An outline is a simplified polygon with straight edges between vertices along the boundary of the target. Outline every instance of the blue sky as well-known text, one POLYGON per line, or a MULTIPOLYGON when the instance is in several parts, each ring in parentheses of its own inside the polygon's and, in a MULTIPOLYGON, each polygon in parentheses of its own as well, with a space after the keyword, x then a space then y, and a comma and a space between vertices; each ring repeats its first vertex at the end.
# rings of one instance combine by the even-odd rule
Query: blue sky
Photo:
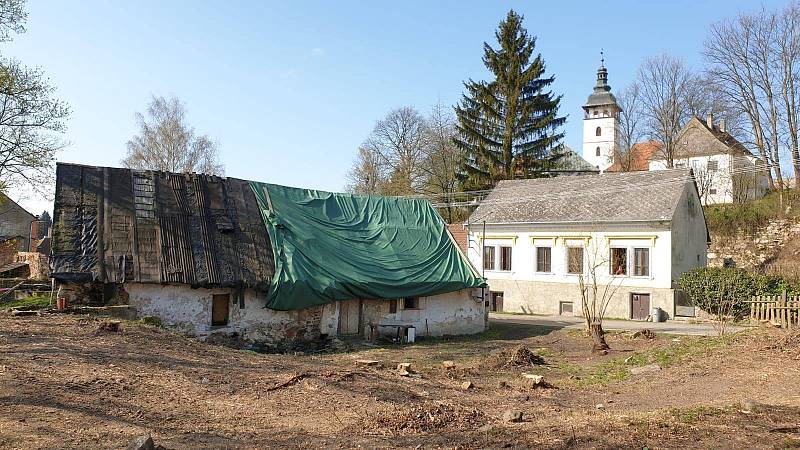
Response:
MULTIPOLYGON (((16 57, 31 66, 41 66, 72 110, 65 139, 71 144, 57 156, 60 161, 118 166, 125 153, 125 143, 136 131, 134 112, 143 111, 151 95, 177 95, 186 102, 195 130, 217 139, 228 176, 329 190, 341 190, 358 145, 365 139, 376 121, 392 108, 410 105, 425 113, 437 102, 454 105, 461 95, 463 79, 484 79, 487 74, 481 62, 483 41, 493 42, 496 26, 511 6, 525 16, 525 22, 556 81, 552 90, 563 95, 561 113, 568 116, 566 143, 579 151, 581 138, 581 105, 593 87, 601 47, 605 50, 610 83, 615 90, 631 81, 642 58, 665 51, 683 57, 692 67, 702 64, 701 48, 708 24, 759 7, 760 3, 742 0, 646 1, 473 2, 455 1, 358 2, 350 1, 267 2, 137 1, 30 1, 28 31, 0 48, 5 55, 16 57)), ((22 205, 37 213, 52 208, 50 202, 19 191, 22 205)), ((769 8, 786 2, 765 2, 769 8)))

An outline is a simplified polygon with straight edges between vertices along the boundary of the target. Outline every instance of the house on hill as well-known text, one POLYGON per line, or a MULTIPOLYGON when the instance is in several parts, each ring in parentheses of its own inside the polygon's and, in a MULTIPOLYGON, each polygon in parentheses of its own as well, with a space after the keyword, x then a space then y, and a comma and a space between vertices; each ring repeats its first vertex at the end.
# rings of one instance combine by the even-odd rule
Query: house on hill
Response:
POLYGON ((470 264, 431 205, 423 200, 329 193, 213 176, 97 167, 59 163, 57 167, 52 243, 52 275, 58 286, 58 295, 73 303, 130 305, 141 316, 157 316, 168 326, 192 335, 235 334, 248 341, 275 343, 317 339, 323 335, 364 335, 370 325, 415 327, 417 335, 467 334, 483 331, 486 326, 482 278, 470 264))
MULTIPOLYGON (((734 137, 726 131, 725 122, 714 123, 713 115, 708 115, 705 122, 694 116, 683 128, 677 138, 673 164, 675 168, 691 168, 694 172, 701 200, 705 204, 741 202, 762 197, 767 191, 768 185, 764 163, 750 152, 734 137)), ((667 160, 657 152, 650 157, 649 170, 663 170, 667 168, 667 160)))
POLYGON ((607 309, 607 317, 647 320, 653 307, 659 307, 670 316, 694 315, 694 310, 678 289, 677 282, 682 273, 694 267, 706 265, 706 254, 709 236, 698 192, 689 168, 659 171, 611 173, 596 175, 501 181, 469 218, 469 259, 481 269, 490 288, 490 310, 540 314, 579 315, 581 310, 580 278, 588 279, 589 271, 595 270, 600 288, 609 287, 615 290, 607 309))
POLYGON ((32 222, 36 221, 36 216, 30 213, 8 197, 0 193, 0 236, 19 238, 15 241, 17 244, 17 251, 28 251, 31 243, 31 230, 32 222))

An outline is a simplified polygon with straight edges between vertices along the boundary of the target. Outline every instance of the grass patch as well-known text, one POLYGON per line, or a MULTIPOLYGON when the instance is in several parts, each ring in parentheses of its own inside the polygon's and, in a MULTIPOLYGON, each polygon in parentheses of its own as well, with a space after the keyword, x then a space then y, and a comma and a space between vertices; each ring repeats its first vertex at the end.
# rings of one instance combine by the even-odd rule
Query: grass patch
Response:
POLYGON ((738 335, 730 335, 706 337, 684 337, 680 341, 665 347, 649 349, 624 358, 616 358, 599 364, 588 373, 567 373, 580 378, 577 384, 581 386, 589 386, 598 385, 605 386, 613 382, 627 379, 630 375, 630 368, 653 364, 657 364, 662 368, 666 368, 691 358, 705 355, 717 348, 727 345, 737 339, 738 335))
POLYGON ((0 303, 0 308, 4 309, 19 308, 34 310, 35 309, 42 309, 48 306, 50 301, 49 296, 32 296, 24 298, 12 300, 0 303))
POLYGON ((732 204, 710 205, 704 208, 706 220, 711 233, 726 236, 733 236, 740 232, 754 232, 766 225, 771 219, 786 218, 800 218, 800 193, 796 190, 785 190, 783 194, 783 202, 781 202, 780 193, 772 192, 762 198, 742 204, 732 204))
POLYGON ((673 419, 680 423, 690 425, 694 424, 708 417, 718 416, 724 413, 726 411, 721 408, 710 407, 706 406, 699 406, 685 409, 670 409, 669 412, 673 419))

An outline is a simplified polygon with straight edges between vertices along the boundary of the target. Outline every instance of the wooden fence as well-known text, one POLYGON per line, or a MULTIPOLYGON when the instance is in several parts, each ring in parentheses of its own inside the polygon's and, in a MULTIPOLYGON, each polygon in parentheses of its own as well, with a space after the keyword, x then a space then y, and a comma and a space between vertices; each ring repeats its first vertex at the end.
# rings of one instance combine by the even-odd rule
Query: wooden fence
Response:
POLYGON ((760 323, 766 321, 778 326, 785 328, 800 327, 800 296, 788 297, 785 290, 782 295, 768 296, 753 296, 750 302, 750 319, 751 323, 760 323))

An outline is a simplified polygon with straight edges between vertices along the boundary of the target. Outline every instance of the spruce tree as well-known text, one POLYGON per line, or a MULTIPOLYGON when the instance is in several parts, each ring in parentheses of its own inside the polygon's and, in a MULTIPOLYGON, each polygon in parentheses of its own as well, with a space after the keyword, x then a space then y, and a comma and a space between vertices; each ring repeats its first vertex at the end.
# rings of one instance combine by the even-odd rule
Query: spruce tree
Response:
POLYGON ((499 45, 497 51, 485 42, 483 61, 494 77, 493 81, 466 81, 461 103, 455 109, 458 120, 456 143, 467 155, 463 167, 464 187, 470 189, 491 188, 498 180, 535 177, 553 164, 557 154, 552 151, 559 148, 564 135, 559 130, 566 118, 557 116, 561 96, 555 96, 547 89, 555 81, 553 76, 545 77, 545 65, 540 53, 533 58, 536 38, 529 35, 522 25, 523 17, 511 9, 505 20, 501 21, 495 35, 499 45))

